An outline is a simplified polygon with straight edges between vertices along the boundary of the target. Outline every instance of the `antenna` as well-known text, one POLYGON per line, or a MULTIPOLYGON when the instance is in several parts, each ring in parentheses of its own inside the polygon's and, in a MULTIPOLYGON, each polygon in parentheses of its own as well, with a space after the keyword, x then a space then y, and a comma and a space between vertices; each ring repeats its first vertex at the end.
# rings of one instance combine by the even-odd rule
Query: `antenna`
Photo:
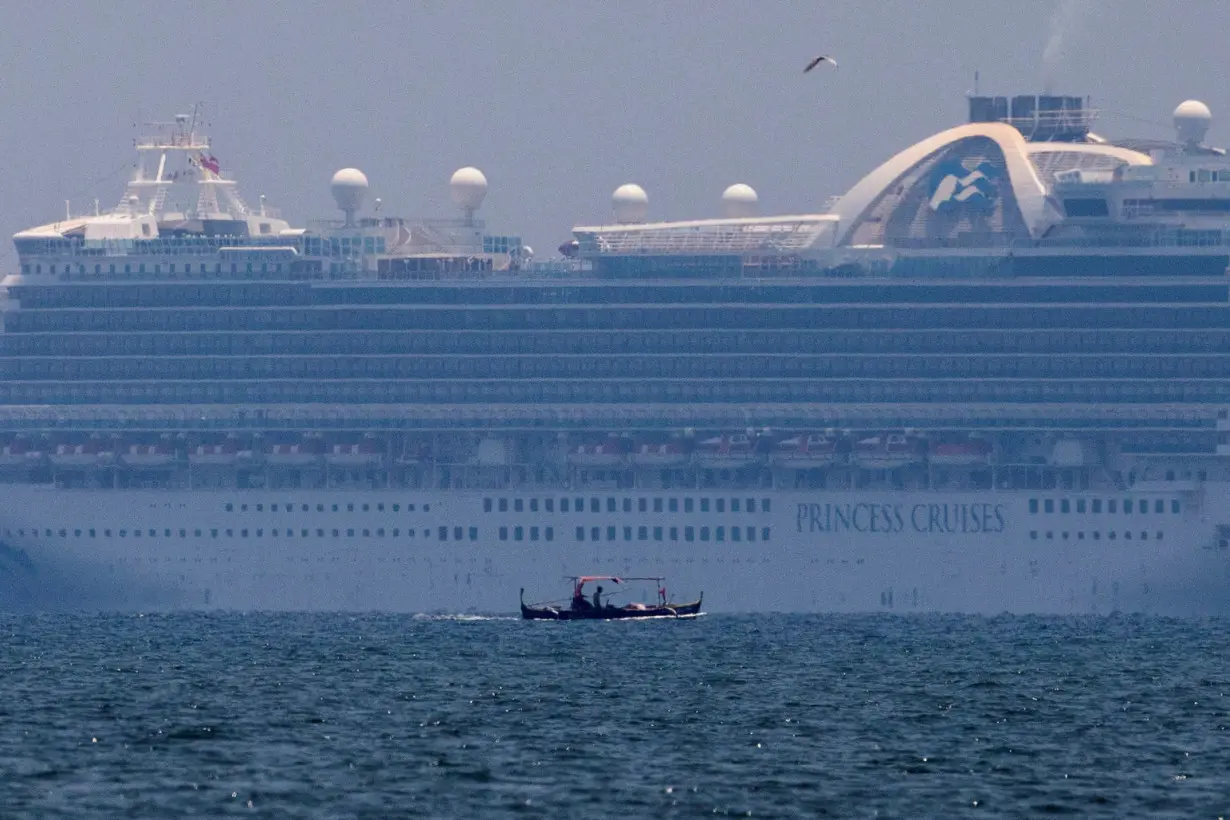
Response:
POLYGON ((975 69, 974 74, 974 96, 980 96, 980 73, 978 69, 975 69))

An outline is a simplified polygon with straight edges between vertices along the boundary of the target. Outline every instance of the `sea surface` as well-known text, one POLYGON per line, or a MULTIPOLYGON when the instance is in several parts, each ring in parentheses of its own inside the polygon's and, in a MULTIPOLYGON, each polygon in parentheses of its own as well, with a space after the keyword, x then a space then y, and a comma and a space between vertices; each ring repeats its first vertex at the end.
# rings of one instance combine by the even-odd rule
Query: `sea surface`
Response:
POLYGON ((1230 817, 1230 621, 1121 616, 1071 618, 916 616, 706 616, 692 622, 530 623, 509 618, 274 614, 0 616, 0 817, 336 817, 545 818, 796 817, 1230 817))

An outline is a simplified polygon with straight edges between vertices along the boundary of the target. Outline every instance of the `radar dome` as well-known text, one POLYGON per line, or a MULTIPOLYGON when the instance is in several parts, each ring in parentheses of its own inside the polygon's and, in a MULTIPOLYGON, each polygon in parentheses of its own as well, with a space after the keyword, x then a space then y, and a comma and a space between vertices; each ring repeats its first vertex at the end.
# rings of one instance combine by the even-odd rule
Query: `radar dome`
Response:
POLYGON ((624 224, 644 222, 648 211, 648 197, 645 191, 638 185, 630 183, 619 186, 612 195, 612 202, 615 218, 618 223, 624 224))
POLYGON ((369 186, 368 179, 360 170, 353 168, 343 168, 333 175, 331 183, 332 193, 339 209, 347 213, 348 218, 356 211, 360 209, 369 186))
POLYGON ((1176 107, 1173 117, 1178 140, 1184 144, 1193 145, 1198 145, 1202 143, 1210 125, 1212 117, 1210 110, 1204 103, 1196 100, 1186 100, 1176 107))
POLYGON ((455 172, 452 176, 450 182, 451 195, 454 203, 460 207, 469 211, 477 210, 481 205, 487 192, 488 184, 486 177, 479 169, 472 167, 463 167, 455 172))
POLYGON ((738 183, 730 186, 723 192, 722 197, 723 210, 727 218, 741 218, 754 216, 757 210, 758 196, 753 188, 745 184, 738 183))

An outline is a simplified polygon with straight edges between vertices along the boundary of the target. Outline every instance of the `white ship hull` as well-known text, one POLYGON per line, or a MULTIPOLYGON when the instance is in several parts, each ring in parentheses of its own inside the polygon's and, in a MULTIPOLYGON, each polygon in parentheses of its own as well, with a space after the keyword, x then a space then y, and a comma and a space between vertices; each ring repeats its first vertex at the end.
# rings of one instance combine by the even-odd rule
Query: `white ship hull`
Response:
POLYGON ((987 492, 576 492, 568 494, 569 512, 561 511, 563 492, 62 490, 23 484, 0 487, 0 532, 6 548, 0 568, 40 606, 262 610, 513 611, 520 586, 533 598, 559 595, 565 577, 584 573, 665 575, 677 598, 703 593, 709 611, 1064 613, 1135 611, 1200 614, 1230 609, 1230 556, 1215 536, 1228 500, 1225 490, 1139 493, 987 492), (1121 511, 1077 514, 1095 501, 1115 498, 1121 511), (1121 512, 1127 499, 1134 500, 1134 514, 1121 512))

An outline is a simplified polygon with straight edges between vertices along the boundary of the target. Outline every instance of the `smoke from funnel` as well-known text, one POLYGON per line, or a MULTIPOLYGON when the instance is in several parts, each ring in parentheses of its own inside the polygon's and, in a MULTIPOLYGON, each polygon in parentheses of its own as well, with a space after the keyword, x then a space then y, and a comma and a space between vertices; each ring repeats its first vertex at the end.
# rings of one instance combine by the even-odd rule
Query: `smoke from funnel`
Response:
POLYGON ((1046 94, 1053 94, 1057 83, 1058 71, 1068 49, 1079 37, 1092 17, 1097 0, 1060 0, 1051 18, 1049 37, 1043 53, 1043 89, 1046 94))

